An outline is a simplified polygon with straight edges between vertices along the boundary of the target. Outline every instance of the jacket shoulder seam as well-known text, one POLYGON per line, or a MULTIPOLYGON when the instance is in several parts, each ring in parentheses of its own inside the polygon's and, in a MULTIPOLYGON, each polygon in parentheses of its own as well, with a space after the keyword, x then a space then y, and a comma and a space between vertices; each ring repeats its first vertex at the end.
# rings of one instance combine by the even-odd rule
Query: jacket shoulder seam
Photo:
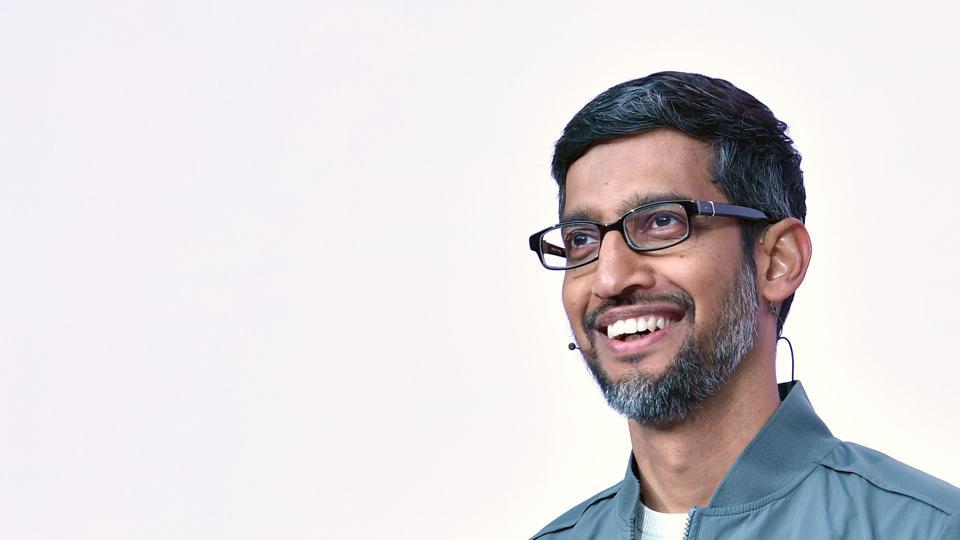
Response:
POLYGON ((942 504, 929 500, 925 497, 906 492, 888 485, 881 481, 866 475, 861 472, 848 467, 839 467, 824 463, 820 464, 829 469, 839 472, 853 474, 879 489, 892 494, 908 498, 916 501, 932 508, 947 515, 954 513, 949 508, 945 508, 942 504))
POLYGON ((577 505, 555 519, 532 537, 531 540, 537 540, 549 534, 574 527, 586 512, 589 509, 598 503, 614 496, 620 491, 620 483, 619 483, 600 492, 577 505))
MULTIPOLYGON (((838 472, 852 474, 860 478, 879 489, 889 493, 908 498, 923 504, 948 516, 955 514, 960 508, 960 503, 955 502, 951 505, 949 501, 940 500, 923 494, 894 486, 857 466, 847 466, 831 463, 826 456, 818 462, 823 467, 838 472)), ((903 467, 912 468, 883 454, 876 452, 885 458, 903 467)), ((839 446, 849 445, 859 447, 850 443, 843 443, 839 446)), ((917 473, 927 476, 923 471, 916 470, 917 473)), ((941 481, 933 477, 929 477, 934 480, 941 481)))

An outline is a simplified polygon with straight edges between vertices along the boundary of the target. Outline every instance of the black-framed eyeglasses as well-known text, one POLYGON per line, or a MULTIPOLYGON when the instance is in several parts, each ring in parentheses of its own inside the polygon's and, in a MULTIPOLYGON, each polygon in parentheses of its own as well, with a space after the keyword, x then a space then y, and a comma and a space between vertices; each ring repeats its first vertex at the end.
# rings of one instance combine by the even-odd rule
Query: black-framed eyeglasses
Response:
POLYGON ((553 270, 567 270, 587 265, 598 259, 602 240, 609 231, 620 231, 630 249, 640 253, 660 250, 677 245, 690 237, 692 217, 699 215, 710 217, 731 217, 749 221, 770 222, 770 218, 761 211, 746 207, 710 201, 686 200, 669 200, 645 204, 629 211, 615 222, 605 225, 586 220, 572 220, 560 223, 533 234, 529 237, 530 248, 536 253, 545 268, 553 270))

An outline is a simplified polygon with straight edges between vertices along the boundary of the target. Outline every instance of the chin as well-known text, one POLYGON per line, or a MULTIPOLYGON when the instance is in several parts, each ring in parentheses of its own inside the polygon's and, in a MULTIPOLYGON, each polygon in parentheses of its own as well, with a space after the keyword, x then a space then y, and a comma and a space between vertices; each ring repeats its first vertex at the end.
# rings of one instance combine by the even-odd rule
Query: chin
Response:
POLYGON ((661 376, 667 368, 675 362, 675 358, 660 360, 649 354, 643 355, 635 355, 623 358, 603 360, 600 361, 601 367, 609 380, 618 383, 623 380, 636 378, 637 376, 655 378, 661 376))

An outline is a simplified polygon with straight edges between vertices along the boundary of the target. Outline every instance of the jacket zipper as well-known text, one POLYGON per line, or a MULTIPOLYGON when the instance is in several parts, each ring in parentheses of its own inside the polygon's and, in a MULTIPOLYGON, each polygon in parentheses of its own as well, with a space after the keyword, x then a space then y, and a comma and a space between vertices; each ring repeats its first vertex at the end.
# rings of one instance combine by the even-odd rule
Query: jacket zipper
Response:
POLYGON ((690 524, 691 526, 693 516, 696 510, 696 507, 692 507, 689 511, 685 524, 682 537, 684 540, 688 540, 688 536, 690 531, 690 524))

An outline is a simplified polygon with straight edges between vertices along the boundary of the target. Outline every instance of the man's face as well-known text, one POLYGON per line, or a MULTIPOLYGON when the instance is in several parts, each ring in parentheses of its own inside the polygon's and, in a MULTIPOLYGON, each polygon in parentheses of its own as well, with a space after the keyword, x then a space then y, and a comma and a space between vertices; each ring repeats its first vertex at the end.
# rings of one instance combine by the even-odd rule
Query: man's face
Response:
MULTIPOLYGON (((618 232, 608 233, 602 244, 599 261, 564 273, 563 300, 566 313, 585 357, 612 407, 640 423, 659 424, 680 420, 720 386, 751 347, 756 326, 757 292, 754 262, 744 260, 739 223, 730 218, 694 218, 690 239, 676 246, 642 255, 632 251, 618 232), (653 324, 654 330, 629 333, 635 323, 640 328, 653 324)), ((584 217, 603 223, 615 222, 625 212, 647 201, 670 199, 728 200, 710 180, 711 160, 709 145, 673 131, 661 129, 594 147, 569 168, 566 184, 566 200, 563 218, 584 217)))

